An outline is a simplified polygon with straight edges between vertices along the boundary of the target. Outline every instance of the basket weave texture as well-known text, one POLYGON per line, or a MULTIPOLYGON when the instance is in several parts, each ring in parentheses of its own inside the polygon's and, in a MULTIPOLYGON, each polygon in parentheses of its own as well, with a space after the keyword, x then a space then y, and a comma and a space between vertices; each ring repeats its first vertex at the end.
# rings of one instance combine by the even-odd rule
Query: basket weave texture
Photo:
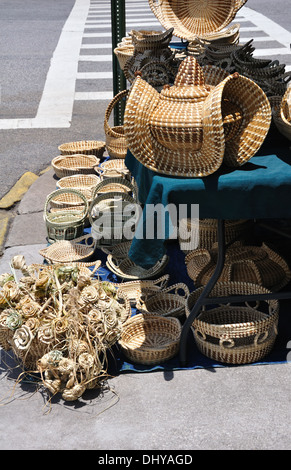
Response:
POLYGON ((80 175, 75 175, 64 177, 57 181, 56 185, 57 189, 67 189, 65 188, 75 189, 81 192, 86 198, 90 202, 93 196, 93 192, 95 188, 100 181, 100 178, 96 175, 92 174, 88 175, 82 174, 78 174, 80 175))
MULTIPOLYGON (((255 362, 260 360, 272 350, 277 334, 279 311, 279 302, 275 300, 269 300, 265 302, 258 302, 253 308, 247 303, 243 305, 217 305, 207 309, 204 306, 193 321, 192 326, 195 341, 198 348, 205 356, 220 362, 232 364, 242 364, 255 362)), ((210 297, 214 297, 261 294, 270 293, 269 290, 255 284, 235 282, 228 283, 217 283, 213 289, 210 297)), ((186 317, 189 315, 195 303, 204 289, 200 288, 189 295, 186 305, 186 317)))
POLYGON ((125 356, 131 361, 135 363, 149 365, 159 364, 168 360, 175 356, 178 352, 181 332, 181 324, 177 318, 166 318, 149 315, 137 314, 129 319, 124 326, 119 343, 125 356))
POLYGON ((115 126, 111 127, 109 124, 110 117, 112 112, 117 104, 128 95, 128 90, 123 90, 116 95, 110 102, 105 112, 104 124, 104 128, 106 144, 106 148, 109 155, 112 158, 120 159, 125 158, 127 151, 127 144, 126 139, 124 133, 124 126, 115 126))
POLYGON ((75 154, 71 155, 62 155, 55 157, 52 161, 52 166, 54 170, 57 177, 60 178, 73 175, 80 174, 96 174, 94 167, 95 168, 100 163, 100 159, 93 155, 75 154))
POLYGON ((43 249, 39 250, 39 252, 45 259, 51 263, 61 263, 84 262, 88 262, 93 255, 95 250, 94 245, 95 245, 94 240, 90 243, 92 239, 91 235, 84 235, 80 237, 70 241, 66 240, 57 241, 51 245, 43 249))
POLYGON ((174 28, 174 36, 190 41, 198 37, 202 37, 206 35, 220 31, 227 26, 234 18, 238 10, 245 4, 247 0, 212 0, 208 1, 194 0, 149 0, 149 4, 153 12, 162 25, 165 29, 174 28))
POLYGON ((154 315, 166 317, 179 317, 185 314, 185 308, 186 300, 189 294, 189 289, 185 284, 181 283, 177 283, 164 289, 160 292, 154 295, 149 296, 144 299, 140 299, 137 303, 137 308, 141 313, 154 315))
MULTIPOLYGON (((231 246, 227 247, 226 252, 224 266, 221 274, 219 278, 219 282, 228 282, 232 281, 243 282, 249 282, 260 285, 273 291, 277 291, 283 288, 290 282, 291 276, 290 270, 284 259, 278 254, 264 243, 260 246, 256 246, 244 245, 239 242, 235 242, 231 246)), ((218 253, 217 245, 213 247, 210 251, 202 249, 191 252, 185 257, 185 261, 188 274, 194 282, 196 287, 207 284, 214 272, 216 266, 218 253)))
POLYGON ((78 141, 65 143, 61 144, 58 148, 62 155, 84 154, 89 155, 94 155, 100 159, 102 157, 105 150, 105 141, 84 140, 82 141, 78 141))
POLYGON ((281 134, 289 140, 291 141, 291 86, 286 91, 283 97, 277 96, 270 97, 270 101, 272 109, 272 115, 275 125, 281 134))

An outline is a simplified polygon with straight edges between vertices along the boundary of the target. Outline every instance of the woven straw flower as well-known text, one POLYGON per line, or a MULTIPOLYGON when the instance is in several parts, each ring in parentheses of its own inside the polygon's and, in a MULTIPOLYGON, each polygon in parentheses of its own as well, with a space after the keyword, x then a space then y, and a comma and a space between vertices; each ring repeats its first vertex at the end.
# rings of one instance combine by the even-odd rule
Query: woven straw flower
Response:
POLYGON ((52 326, 48 323, 47 325, 43 325, 38 328, 37 337, 39 341, 43 343, 48 344, 52 343, 55 339, 54 331, 52 326))
POLYGON ((31 344, 33 337, 33 335, 31 331, 28 326, 24 325, 23 325, 15 331, 13 338, 14 347, 17 349, 22 350, 28 350, 31 344))
POLYGON ((6 323, 7 327, 11 329, 11 330, 15 330, 21 326, 22 324, 22 316, 16 311, 12 309, 10 309, 6 319, 6 323))
POLYGON ((26 266, 25 257, 22 255, 15 255, 11 260, 11 264, 12 268, 21 270, 25 268, 26 266))
POLYGON ((39 303, 35 302, 27 295, 22 298, 18 303, 17 308, 21 311, 21 315, 25 318, 28 318, 36 315, 40 308, 39 303))

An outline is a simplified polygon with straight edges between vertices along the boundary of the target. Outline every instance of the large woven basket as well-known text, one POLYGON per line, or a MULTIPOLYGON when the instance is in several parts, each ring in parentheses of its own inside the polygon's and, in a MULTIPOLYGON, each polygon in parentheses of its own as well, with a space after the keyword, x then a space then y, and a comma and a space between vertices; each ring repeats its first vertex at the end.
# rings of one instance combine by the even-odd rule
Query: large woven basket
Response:
POLYGON ((58 240, 71 240, 80 237, 83 233, 89 206, 88 202, 84 194, 77 190, 69 188, 67 189, 61 189, 54 191, 48 195, 45 204, 43 217, 46 225, 48 240, 51 243, 58 240), (53 207, 57 207, 57 210, 53 210, 53 207))
POLYGON ((169 317, 167 318, 149 315, 137 314, 129 319, 124 326, 119 343, 125 356, 134 363, 148 365, 152 365, 162 363, 172 358, 178 353, 181 331, 181 325, 178 319, 169 317))
MULTIPOLYGON (((287 264, 283 258, 264 243, 260 246, 244 245, 239 242, 236 242, 226 249, 225 259, 223 268, 219 278, 219 282, 228 282, 232 281, 243 282, 249 282, 260 285, 273 291, 277 291, 283 288, 290 282, 291 276, 290 270, 287 264)), ((210 250, 201 249, 188 253, 185 259, 188 274, 193 280, 196 287, 207 284, 213 274, 216 267, 218 254, 217 245, 210 250)))
POLYGON ((185 310, 186 300, 189 294, 189 289, 185 284, 181 283, 177 283, 164 289, 156 294, 148 297, 140 298, 136 305, 138 311, 144 314, 148 314, 166 317, 180 317, 185 314, 185 310))
POLYGON ((117 104, 128 95, 128 90, 123 90, 116 95, 110 102, 105 112, 104 124, 104 128, 106 144, 106 148, 108 153, 110 157, 118 159, 125 158, 127 151, 127 144, 126 139, 124 133, 124 126, 115 126, 111 127, 109 123, 110 117, 112 112, 117 104))
POLYGON ((190 41, 198 37, 202 37, 206 35, 220 31, 227 26, 234 18, 239 9, 245 4, 247 0, 210 0, 206 1, 196 0, 149 0, 149 4, 153 12, 162 25, 165 29, 174 28, 174 36, 190 41))
POLYGON ((95 250, 95 243, 92 237, 88 234, 80 237, 73 240, 65 240, 57 241, 51 245, 43 249, 39 250, 40 255, 44 257, 47 261, 54 264, 58 263, 63 263, 63 264, 75 262, 87 262, 91 265, 92 263, 88 261, 92 258, 95 250))
MULTIPOLYGON (((226 305, 215 305, 207 308, 203 307, 197 317, 193 320, 192 329, 197 348, 206 356, 217 361, 232 364, 245 364, 259 361, 271 351, 277 336, 277 331, 279 311, 279 302, 274 300, 256 302, 254 306, 250 306, 250 303, 226 305)), ((231 282, 229 283, 217 283, 211 293, 211 297, 261 294, 270 293, 269 290, 255 284, 247 283, 231 282)), ((186 315, 187 317, 204 289, 200 288, 189 295, 186 305, 186 315)))
POLYGON ((78 141, 65 143, 61 144, 58 148, 62 155, 84 154, 89 155, 94 155, 100 159, 103 155, 105 150, 105 141, 85 140, 82 141, 78 141))
POLYGON ((77 174, 96 174, 95 169, 101 160, 94 155, 76 154, 72 155, 61 155, 54 158, 51 163, 57 177, 60 178, 77 174))

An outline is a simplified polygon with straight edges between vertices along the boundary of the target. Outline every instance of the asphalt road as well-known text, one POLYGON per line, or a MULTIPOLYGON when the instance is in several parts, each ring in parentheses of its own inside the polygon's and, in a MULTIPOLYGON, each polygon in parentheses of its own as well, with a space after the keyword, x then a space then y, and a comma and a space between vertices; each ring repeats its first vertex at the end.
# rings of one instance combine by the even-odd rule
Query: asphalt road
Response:
MULTIPOLYGON (((58 155, 58 144, 74 140, 93 139, 104 140, 103 120, 105 111, 112 93, 112 81, 110 5, 110 0, 43 0, 15 0, 11 3, 7 0, 0 0, 1 15, 0 20, 0 63, 1 67, 0 84, 1 97, 0 112, 0 200, 26 171, 31 171, 37 174, 51 163, 52 158, 58 155)), ((291 68, 291 59, 288 45, 290 26, 287 9, 286 1, 249 0, 241 12, 245 11, 245 21, 240 25, 247 29, 240 36, 251 37, 270 35, 268 40, 261 39, 256 45, 267 55, 266 49, 282 62, 291 68), (263 21, 258 27, 253 19, 247 22, 248 16, 252 11, 261 13, 287 31, 282 35, 282 31, 263 21), (276 48, 280 51, 280 55, 276 55, 276 48)), ((126 0, 126 9, 128 29, 151 29, 160 25, 152 13, 146 0, 126 0)))

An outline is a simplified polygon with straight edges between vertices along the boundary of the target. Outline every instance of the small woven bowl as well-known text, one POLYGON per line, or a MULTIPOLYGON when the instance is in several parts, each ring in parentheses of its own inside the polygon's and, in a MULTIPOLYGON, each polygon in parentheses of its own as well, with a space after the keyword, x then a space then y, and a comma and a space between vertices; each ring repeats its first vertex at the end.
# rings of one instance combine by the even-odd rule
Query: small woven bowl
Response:
POLYGON ((131 361, 138 364, 151 365, 162 363, 172 358, 178 353, 181 331, 181 325, 178 319, 169 317, 167 318, 149 315, 137 314, 129 319, 124 326, 119 343, 125 356, 131 361))
POLYGON ((90 203, 93 198, 93 191, 100 181, 100 179, 97 175, 91 174, 86 175, 84 174, 78 174, 80 175, 75 175, 64 177, 57 181, 56 185, 57 189, 64 189, 69 188, 76 189, 82 193, 83 193, 86 198, 90 203))
POLYGON ((178 283, 167 288, 153 295, 152 292, 150 297, 145 297, 145 299, 140 298, 137 303, 137 308, 141 313, 154 315, 166 317, 180 317, 185 313, 186 301, 189 294, 189 290, 187 286, 182 283, 178 283))
POLYGON ((72 155, 78 153, 89 155, 94 155, 99 158, 103 156, 105 149, 105 143, 104 141, 82 140, 84 141, 80 141, 65 143, 61 144, 58 148, 62 155, 72 155))

